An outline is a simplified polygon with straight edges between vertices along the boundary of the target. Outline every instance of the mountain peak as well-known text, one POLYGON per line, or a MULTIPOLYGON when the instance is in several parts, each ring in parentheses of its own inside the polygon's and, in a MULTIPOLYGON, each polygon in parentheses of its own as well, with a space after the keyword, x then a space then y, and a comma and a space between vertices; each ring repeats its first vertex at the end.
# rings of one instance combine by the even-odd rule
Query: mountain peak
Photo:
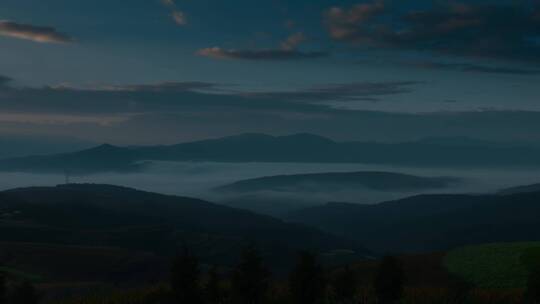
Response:
POLYGON ((281 137, 286 138, 298 140, 307 141, 316 141, 330 143, 334 143, 334 141, 328 138, 318 135, 310 133, 298 133, 290 135, 281 137))
POLYGON ((102 144, 93 148, 86 150, 89 151, 112 151, 122 149, 121 147, 115 146, 107 143, 103 143, 105 144, 102 144))

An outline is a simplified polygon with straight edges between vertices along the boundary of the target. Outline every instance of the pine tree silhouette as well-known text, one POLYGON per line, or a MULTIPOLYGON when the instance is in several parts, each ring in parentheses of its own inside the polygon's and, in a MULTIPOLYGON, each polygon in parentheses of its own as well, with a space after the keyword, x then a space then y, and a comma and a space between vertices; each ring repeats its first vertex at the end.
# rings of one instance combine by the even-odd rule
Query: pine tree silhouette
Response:
POLYGON ((7 284, 6 279, 3 273, 0 273, 0 304, 6 304, 7 290, 7 284))
POLYGON ((379 303, 387 304, 388 303, 395 303, 401 299, 403 293, 404 277, 403 269, 400 262, 394 257, 386 256, 381 262, 375 277, 374 287, 379 303))
POLYGON ((194 256, 186 249, 174 259, 171 272, 171 289, 176 302, 179 303, 183 303, 198 304, 202 303, 200 287, 200 272, 198 259, 194 256))
POLYGON ((37 292, 34 286, 30 282, 26 281, 15 287, 11 293, 9 304, 35 304, 39 303, 39 297, 37 292))
POLYGON ((258 249, 254 246, 250 246, 243 251, 240 262, 237 266, 233 274, 232 281, 232 289, 235 304, 258 304, 263 302, 269 287, 269 280, 270 274, 263 262, 263 260, 258 249))
POLYGON ((540 303, 540 269, 534 269, 530 271, 527 282, 526 299, 529 303, 540 303))
POLYGON ((338 303, 353 303, 357 292, 358 282, 358 278, 355 272, 351 268, 347 266, 341 271, 337 275, 333 283, 333 287, 335 298, 338 303))
POLYGON ((295 304, 310 304, 323 303, 325 299, 326 283, 323 267, 319 263, 315 255, 308 252, 300 252, 297 263, 289 278, 289 283, 291 295, 295 304))
POLYGON ((218 271, 217 267, 213 266, 208 273, 208 280, 205 287, 205 293, 208 304, 217 304, 222 303, 223 299, 223 292, 221 286, 221 282, 218 271))

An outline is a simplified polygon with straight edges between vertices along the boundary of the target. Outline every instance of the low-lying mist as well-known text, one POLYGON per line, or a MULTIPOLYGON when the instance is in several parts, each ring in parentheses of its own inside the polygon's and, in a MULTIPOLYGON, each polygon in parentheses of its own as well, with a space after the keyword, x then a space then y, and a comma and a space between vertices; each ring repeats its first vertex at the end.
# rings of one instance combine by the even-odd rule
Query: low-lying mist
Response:
MULTIPOLYGON (((277 215, 301 207, 339 201, 370 204, 404 197, 421 193, 482 193, 496 191, 503 188, 540 182, 540 175, 535 170, 467 169, 414 168, 355 164, 257 163, 174 162, 173 162, 153 162, 144 173, 112 173, 83 176, 69 176, 69 183, 99 183, 119 185, 160 193, 195 197, 270 214, 277 215), (264 191, 252 193, 219 193, 212 189, 240 180, 277 175, 334 172, 353 172, 355 171, 380 171, 409 174, 421 176, 444 176, 462 178, 461 182, 444 189, 416 191, 378 191, 359 188, 336 191, 299 192, 291 191, 284 192, 264 191)), ((7 173, 0 173, 0 190, 20 187, 39 186, 50 186, 65 183, 65 176, 48 174, 7 173)))

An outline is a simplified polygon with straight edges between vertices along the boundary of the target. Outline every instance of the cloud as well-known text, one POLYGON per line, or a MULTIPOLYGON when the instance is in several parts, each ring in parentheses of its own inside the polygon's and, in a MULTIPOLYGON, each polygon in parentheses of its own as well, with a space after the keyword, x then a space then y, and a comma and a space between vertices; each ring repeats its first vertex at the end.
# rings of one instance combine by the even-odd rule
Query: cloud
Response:
POLYGON ((174 7, 176 5, 174 1, 172 0, 161 0, 161 3, 166 6, 169 7, 174 7))
POLYGON ((540 69, 534 69, 522 68, 499 66, 491 66, 468 63, 447 63, 425 62, 411 64, 417 67, 426 69, 443 70, 457 71, 464 72, 471 72, 493 74, 499 74, 522 75, 540 75, 540 69))
POLYGON ((306 36, 301 32, 297 32, 289 36, 286 40, 281 43, 281 49, 284 50, 293 50, 297 49, 300 44, 307 40, 306 36))
POLYGON ((267 100, 262 98, 255 100, 241 93, 223 89, 219 84, 203 82, 166 82, 154 84, 119 85, 108 85, 88 87, 74 87, 65 85, 35 88, 31 87, 13 87, 8 85, 0 86, 0 113, 30 113, 78 115, 127 115, 147 113, 158 113, 190 111, 194 109, 201 109, 224 111, 255 109, 259 111, 312 111, 316 109, 321 111, 327 108, 307 104, 296 104, 287 100, 267 100))
POLYGON ((29 40, 42 43, 67 43, 74 42, 72 38, 66 34, 58 32, 55 28, 50 27, 36 26, 27 24, 23 24, 5 20, 0 22, 0 35, 21 39, 29 40))
POLYGON ((261 92, 247 94, 253 97, 274 98, 278 98, 287 100, 309 102, 321 102, 344 101, 360 100, 369 101, 378 101, 379 97, 413 92, 411 86, 418 84, 418 82, 356 82, 358 83, 339 84, 323 85, 310 88, 303 90, 276 92, 261 92))
POLYGON ((176 10, 172 12, 172 16, 174 21, 177 25, 185 25, 189 22, 187 22, 187 18, 185 13, 179 10, 176 10))
POLYGON ((287 37, 280 45, 280 48, 272 49, 259 49, 249 50, 225 49, 218 47, 205 48, 197 51, 196 55, 218 59, 238 59, 243 60, 266 61, 291 60, 313 59, 325 57, 329 56, 330 54, 326 52, 316 51, 306 52, 298 49, 303 42, 307 41, 307 37, 301 32, 296 32, 287 37))
POLYGON ((403 50, 427 51, 467 57, 485 57, 521 61, 540 61, 540 45, 536 40, 540 35, 540 20, 535 17, 535 10, 518 2, 511 4, 462 4, 451 2, 444 5, 437 4, 404 13, 388 8, 382 0, 371 3, 357 5, 349 8, 337 7, 330 8, 325 15, 330 37, 335 40, 350 43, 356 46, 403 50))
MULTIPOLYGON (((89 139, 98 142, 108 141, 129 144, 152 143, 176 143, 184 139, 212 137, 248 132, 261 132, 273 134, 285 134, 301 132, 311 132, 339 139, 378 140, 408 140, 434 136, 468 136, 480 138, 527 140, 540 140, 540 112, 479 110, 467 112, 401 113, 345 109, 332 106, 332 101, 375 100, 397 94, 404 94, 415 89, 415 82, 378 82, 321 85, 289 92, 285 91, 264 92, 260 93, 223 90, 221 85, 215 83, 195 82, 165 82, 156 84, 110 85, 87 88, 81 88, 65 86, 37 88, 5 85, 0 87, 0 132, 72 136, 89 139)), ((414 112, 414 103, 407 103, 411 107, 414 112)))
POLYGON ((63 117, 80 115, 87 116, 138 115, 145 113, 161 113, 193 111, 253 111, 275 113, 304 113, 317 114, 335 110, 331 102, 352 100, 376 101, 385 96, 410 93, 418 82, 364 82, 320 85, 309 88, 290 91, 277 91, 257 92, 233 89, 214 82, 166 82, 151 84, 117 85, 104 85, 89 87, 74 87, 66 85, 39 88, 25 87, 0 86, 0 113, 51 114, 63 117))
POLYGON ((330 54, 323 52, 307 52, 295 50, 272 49, 252 50, 223 49, 219 47, 200 49, 196 54, 200 56, 208 57, 218 59, 235 59, 259 61, 297 60, 302 59, 312 59, 326 57, 330 54))
MULTIPOLYGON (((203 90, 204 91, 213 91, 218 89, 218 84, 209 82, 188 81, 186 82, 164 82, 153 84, 146 84, 124 85, 112 85, 98 86, 91 88, 85 88, 88 90, 102 91, 135 92, 186 92, 203 90)), ((74 87, 64 86, 59 86, 55 89, 78 89, 74 87)))
POLYGON ((173 0, 160 0, 163 5, 171 10, 171 15, 172 19, 177 25, 182 26, 187 25, 188 23, 187 15, 182 10, 178 9, 175 1, 173 0))

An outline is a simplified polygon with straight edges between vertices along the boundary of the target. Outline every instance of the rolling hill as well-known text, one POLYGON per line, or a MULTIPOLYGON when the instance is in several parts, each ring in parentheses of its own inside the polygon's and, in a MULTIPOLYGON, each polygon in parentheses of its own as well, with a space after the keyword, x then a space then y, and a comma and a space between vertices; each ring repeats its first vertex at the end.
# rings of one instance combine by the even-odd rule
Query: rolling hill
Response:
POLYGON ((540 214, 540 192, 532 192, 508 195, 421 195, 374 205, 363 205, 347 203, 331 203, 294 212, 287 217, 289 220, 317 227, 330 232, 360 241, 369 248, 377 252, 422 252, 443 251, 460 246, 494 242, 534 241, 540 239, 540 218, 536 215, 540 214))
POLYGON ((337 191, 365 189, 380 191, 415 191, 433 189, 442 189, 459 182, 459 179, 447 177, 423 177, 404 174, 385 172, 369 172, 324 173, 273 176, 239 181, 234 183, 217 188, 216 190, 222 192, 233 192, 240 193, 264 191, 291 192, 330 192, 337 191))
POLYGON ((0 224, 3 232, 0 236, 0 242, 11 243, 45 243, 65 246, 92 247, 108 247, 128 249, 137 252, 147 252, 163 256, 169 256, 186 246, 201 256, 205 261, 223 264, 232 263, 236 258, 239 251, 250 242, 256 242, 264 251, 270 261, 275 264, 286 263, 287 257, 302 249, 324 252, 342 249, 349 249, 355 252, 355 256, 365 256, 368 252, 355 242, 298 224, 290 224, 274 218, 223 206, 192 198, 169 196, 120 187, 104 185, 61 185, 63 186, 16 189, 0 192, 0 224))
POLYGON ((525 193, 532 192, 540 192, 540 184, 530 184, 532 185, 528 185, 512 187, 500 190, 498 193, 502 195, 513 194, 525 193))
POLYGON ((160 161, 204 161, 227 162, 287 162, 310 163, 351 163, 384 164, 411 166, 470 167, 540 167, 540 148, 535 146, 489 143, 467 139, 429 139, 420 141, 400 143, 354 142, 337 142, 320 136, 309 134, 298 134, 286 136, 272 136, 261 134, 244 134, 242 135, 163 146, 123 147, 104 145, 90 149, 72 153, 25 157, 0 160, 0 171, 35 172, 60 172, 68 171, 74 174, 89 174, 99 172, 120 171, 120 172, 141 170, 141 161, 153 160, 160 161))

